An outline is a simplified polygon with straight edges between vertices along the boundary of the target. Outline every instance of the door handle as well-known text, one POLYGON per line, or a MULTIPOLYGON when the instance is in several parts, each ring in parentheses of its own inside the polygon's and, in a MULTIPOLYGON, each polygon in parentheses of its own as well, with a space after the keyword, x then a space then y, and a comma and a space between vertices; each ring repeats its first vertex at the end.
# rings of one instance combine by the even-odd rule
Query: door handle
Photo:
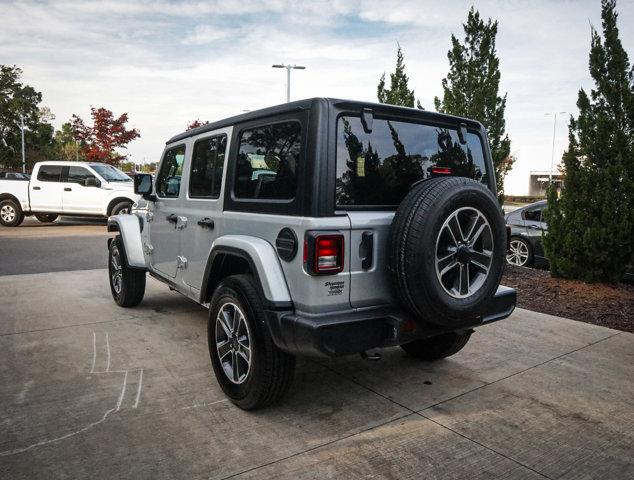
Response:
POLYGON ((34 190, 40 190, 42 189, 38 186, 34 186, 33 189, 34 190))
POLYGON ((359 247, 359 253, 362 260, 361 265, 363 270, 367 270, 372 267, 373 259, 373 255, 374 237, 372 232, 363 232, 362 236, 362 240, 359 247))
POLYGON ((528 228, 536 230, 540 230, 542 228, 538 225, 532 224, 527 226, 529 227, 528 228))
POLYGON ((178 216, 175 214, 171 214, 166 217, 166 218, 168 222, 172 223, 176 223, 178 219, 178 216))
POLYGON ((197 222, 200 227, 212 229, 214 228, 214 223, 213 219, 209 218, 210 217, 205 217, 197 222))
POLYGON ((72 189, 68 187, 66 187, 65 186, 64 191, 72 191, 72 189))

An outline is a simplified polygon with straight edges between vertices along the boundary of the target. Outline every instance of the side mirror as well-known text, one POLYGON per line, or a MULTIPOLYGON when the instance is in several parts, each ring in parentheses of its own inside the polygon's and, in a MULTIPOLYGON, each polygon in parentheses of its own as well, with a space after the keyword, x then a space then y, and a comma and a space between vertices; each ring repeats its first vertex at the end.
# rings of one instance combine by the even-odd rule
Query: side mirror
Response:
POLYGON ((134 192, 142 197, 147 200, 153 200, 152 190, 153 188, 153 182, 152 175, 148 174, 139 173, 134 176, 134 192))
POLYGON ((89 177, 84 180, 84 186, 89 187, 100 187, 101 185, 101 183, 97 178, 93 177, 89 177))

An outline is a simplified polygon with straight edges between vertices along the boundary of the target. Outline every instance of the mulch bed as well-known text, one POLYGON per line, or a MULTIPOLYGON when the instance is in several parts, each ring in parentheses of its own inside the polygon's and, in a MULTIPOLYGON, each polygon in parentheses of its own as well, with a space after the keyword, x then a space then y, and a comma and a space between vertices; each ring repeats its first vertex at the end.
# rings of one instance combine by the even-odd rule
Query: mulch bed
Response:
POLYGON ((502 284, 518 290, 517 306, 526 309, 634 333, 634 285, 620 283, 616 285, 604 284, 590 284, 579 281, 551 277, 549 272, 544 270, 506 265, 502 284))

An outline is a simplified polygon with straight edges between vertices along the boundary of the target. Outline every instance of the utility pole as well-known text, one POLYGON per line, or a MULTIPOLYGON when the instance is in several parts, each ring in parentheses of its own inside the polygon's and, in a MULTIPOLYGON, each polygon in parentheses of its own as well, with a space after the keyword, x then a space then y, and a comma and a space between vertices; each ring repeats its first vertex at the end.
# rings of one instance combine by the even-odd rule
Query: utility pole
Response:
POLYGON ((22 164, 22 173, 26 173, 25 151, 25 143, 24 128, 25 130, 24 121, 24 117, 21 113, 20 118, 21 142, 22 164))
POLYGON ((545 113, 546 117, 547 116, 553 115, 553 133, 552 142, 551 157, 551 161, 549 173, 549 184, 552 184, 553 169, 554 163, 554 155, 555 145, 556 131, 557 115, 567 114, 567 112, 561 111, 563 112, 545 113))
POLYGON ((287 89, 286 102, 289 103, 290 101, 291 77, 291 69, 298 69, 302 70, 306 68, 305 66, 286 64, 288 65, 280 64, 275 64, 271 66, 274 68, 285 68, 287 71, 287 89))

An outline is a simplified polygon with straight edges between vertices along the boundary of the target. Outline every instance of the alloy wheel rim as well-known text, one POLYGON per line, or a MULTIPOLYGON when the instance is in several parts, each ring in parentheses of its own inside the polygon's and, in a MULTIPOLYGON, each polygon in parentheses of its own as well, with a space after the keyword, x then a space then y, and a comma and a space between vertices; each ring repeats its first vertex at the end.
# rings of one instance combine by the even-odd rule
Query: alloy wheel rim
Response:
POLYGON ((0 215, 3 221, 7 222, 7 223, 11 222, 15 219, 16 215, 16 212, 14 208, 10 205, 4 205, 0 211, 0 215))
POLYGON ((436 244, 435 264, 437 278, 444 291, 453 298, 466 298, 474 294, 483 287, 488 277, 492 265, 494 244, 492 231, 488 221, 481 211, 472 207, 462 207, 451 213, 440 229, 436 244))
POLYGON ((244 314, 235 303, 227 302, 220 307, 215 324, 215 335, 217 355, 225 375, 233 384, 242 384, 247 379, 252 362, 251 347, 251 333, 244 314))
POLYGON ((508 263, 518 266, 522 266, 527 263, 529 254, 528 250, 528 246, 522 241, 518 240, 511 240, 509 247, 509 252, 506 257, 508 263))
POLYGON ((121 259, 120 255, 119 250, 115 248, 112 253, 111 258, 110 269, 112 285, 115 292, 118 296, 121 292, 122 288, 122 272, 121 259))

